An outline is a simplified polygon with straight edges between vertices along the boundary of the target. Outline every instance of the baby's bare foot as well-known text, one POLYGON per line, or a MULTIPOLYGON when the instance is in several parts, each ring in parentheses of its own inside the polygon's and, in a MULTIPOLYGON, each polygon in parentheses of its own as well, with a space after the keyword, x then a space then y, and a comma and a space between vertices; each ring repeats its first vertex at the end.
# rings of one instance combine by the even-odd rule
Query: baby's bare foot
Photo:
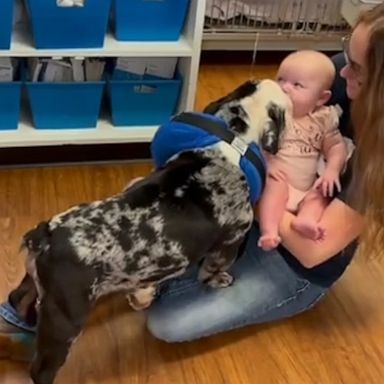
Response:
POLYGON ((264 250, 265 251, 269 251, 275 248, 280 244, 281 240, 281 238, 276 234, 266 234, 262 236, 261 236, 258 242, 258 246, 264 250))
POLYGON ((325 236, 325 229, 320 226, 315 222, 307 219, 297 218, 292 221, 292 228, 295 230, 300 234, 305 237, 315 241, 319 241, 324 240, 325 236))

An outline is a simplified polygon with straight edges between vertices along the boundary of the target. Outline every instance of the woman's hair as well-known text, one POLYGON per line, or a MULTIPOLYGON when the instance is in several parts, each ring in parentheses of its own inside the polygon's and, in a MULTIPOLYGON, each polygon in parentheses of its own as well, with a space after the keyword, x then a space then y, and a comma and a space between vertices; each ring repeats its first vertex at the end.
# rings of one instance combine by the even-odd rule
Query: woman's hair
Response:
POLYGON ((350 195, 355 208, 366 215, 368 223, 367 228, 362 237, 370 252, 382 251, 384 247, 384 115, 384 2, 368 11, 363 12, 358 19, 356 25, 365 24, 369 29, 369 40, 366 53, 365 68, 362 86, 359 96, 352 104, 352 121, 355 133, 356 148, 354 158, 353 178, 350 188, 350 195))

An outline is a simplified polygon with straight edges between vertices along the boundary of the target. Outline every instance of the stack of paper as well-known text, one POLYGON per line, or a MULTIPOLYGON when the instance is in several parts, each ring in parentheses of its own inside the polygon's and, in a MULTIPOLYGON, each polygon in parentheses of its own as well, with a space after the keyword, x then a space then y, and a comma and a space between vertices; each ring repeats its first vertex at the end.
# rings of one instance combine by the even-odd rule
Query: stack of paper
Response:
POLYGON ((18 62, 16 59, 6 58, 8 57, 3 57, 1 58, 0 59, 0 82, 11 82, 16 79, 15 78, 18 62))
POLYGON ((73 82, 96 81, 100 81, 103 76, 105 65, 105 60, 97 58, 31 58, 28 59, 29 77, 31 81, 54 82, 73 82))
POLYGON ((146 77, 146 75, 166 79, 173 79, 178 59, 176 58, 131 58, 121 57, 116 60, 116 65, 114 70, 113 77, 116 80, 140 80, 146 77))
POLYGON ((79 7, 83 7, 85 2, 85 0, 57 0, 57 5, 60 7, 75 7, 75 6, 79 7))

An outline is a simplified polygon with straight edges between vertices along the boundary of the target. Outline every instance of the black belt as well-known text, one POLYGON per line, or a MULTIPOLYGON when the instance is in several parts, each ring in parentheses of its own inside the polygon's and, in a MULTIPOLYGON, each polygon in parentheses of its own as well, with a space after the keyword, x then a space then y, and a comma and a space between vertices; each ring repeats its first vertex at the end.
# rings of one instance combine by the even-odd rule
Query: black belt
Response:
POLYGON ((264 187, 266 175, 265 166, 259 157, 249 147, 236 133, 228 129, 224 121, 222 125, 218 120, 217 122, 198 114, 187 112, 183 112, 171 119, 176 122, 180 122, 195 126, 208 132, 216 136, 229 144, 250 161, 258 171, 264 187))

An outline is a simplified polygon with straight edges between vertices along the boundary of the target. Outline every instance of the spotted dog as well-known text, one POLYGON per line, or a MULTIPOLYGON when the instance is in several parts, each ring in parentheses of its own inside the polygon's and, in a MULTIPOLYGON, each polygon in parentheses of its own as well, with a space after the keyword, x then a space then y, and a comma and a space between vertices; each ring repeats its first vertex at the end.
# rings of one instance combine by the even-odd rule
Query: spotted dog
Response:
POLYGON ((27 251, 27 272, 35 282, 38 319, 36 353, 32 363, 31 376, 35 384, 52 384, 59 369, 64 363, 72 343, 79 335, 94 304, 101 296, 119 291, 126 293, 134 309, 149 307, 159 284, 184 273, 189 266, 199 264, 199 280, 211 288, 228 287, 234 279, 227 271, 235 259, 253 220, 253 205, 261 195, 265 174, 265 165, 261 149, 275 153, 285 126, 285 113, 290 108, 288 99, 275 82, 265 79, 259 82, 248 81, 226 96, 208 105, 203 113, 188 113, 175 116, 169 123, 160 128, 152 143, 152 151, 157 169, 145 178, 115 195, 104 200, 78 205, 41 223, 24 235, 23 244, 27 251), (196 140, 179 140, 176 146, 178 132, 189 132, 195 121, 198 126, 196 131, 202 144, 196 146, 196 140), (169 131, 175 140, 169 140, 169 131))

